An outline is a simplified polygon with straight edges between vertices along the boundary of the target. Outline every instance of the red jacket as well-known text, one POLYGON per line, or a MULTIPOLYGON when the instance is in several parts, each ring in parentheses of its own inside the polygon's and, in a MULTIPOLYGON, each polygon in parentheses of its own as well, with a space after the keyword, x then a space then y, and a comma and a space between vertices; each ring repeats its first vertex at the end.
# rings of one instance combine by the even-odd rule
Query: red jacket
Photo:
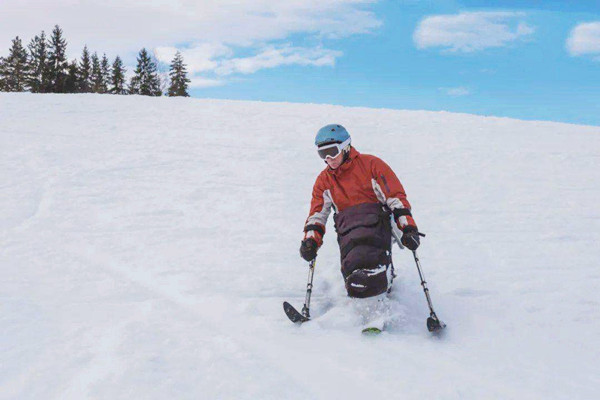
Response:
POLYGON ((310 212, 305 224, 305 238, 312 237, 321 246, 327 220, 332 208, 336 213, 352 206, 364 203, 375 203, 386 204, 393 213, 398 227, 402 230, 408 226, 417 226, 411 214, 411 207, 408 201, 403 187, 396 175, 387 164, 377 157, 360 153, 352 147, 347 161, 335 170, 327 167, 319 174, 313 188, 310 212))

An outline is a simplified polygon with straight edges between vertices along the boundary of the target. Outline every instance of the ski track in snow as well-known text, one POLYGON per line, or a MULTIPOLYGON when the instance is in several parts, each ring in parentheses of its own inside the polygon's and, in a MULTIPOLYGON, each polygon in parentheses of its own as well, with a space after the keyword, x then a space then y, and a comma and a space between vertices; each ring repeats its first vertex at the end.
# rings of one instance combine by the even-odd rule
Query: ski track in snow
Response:
POLYGON ((600 128, 436 112, 381 110, 333 106, 125 96, 0 94, 0 269, 0 399, 165 399, 319 399, 346 398, 533 399, 594 398, 600 388, 597 339, 600 333, 599 208, 600 128), (398 276, 390 300, 396 317, 389 330, 375 339, 361 336, 360 304, 344 296, 334 229, 331 223, 317 261, 311 321, 298 328, 287 320, 280 305, 284 299, 301 308, 308 269, 297 253, 314 179, 323 166, 311 145, 315 130, 332 121, 346 125, 359 152, 377 154, 392 166, 405 186, 420 228, 428 234, 419 252, 438 315, 450 325, 442 337, 432 337, 425 329, 427 309, 411 254, 393 249, 398 276))

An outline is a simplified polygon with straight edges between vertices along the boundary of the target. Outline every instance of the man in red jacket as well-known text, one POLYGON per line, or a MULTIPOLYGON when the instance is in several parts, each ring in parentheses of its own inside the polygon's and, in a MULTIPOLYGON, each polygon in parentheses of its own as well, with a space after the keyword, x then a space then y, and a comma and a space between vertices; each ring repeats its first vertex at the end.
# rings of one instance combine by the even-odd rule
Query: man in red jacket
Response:
POLYGON ((313 188, 310 212, 304 227, 305 234, 300 247, 300 255, 309 262, 315 258, 324 236, 327 219, 333 208, 334 218, 341 258, 341 270, 349 297, 359 298, 372 297, 388 291, 391 287, 393 272, 391 252, 391 214, 398 227, 403 233, 401 240, 402 244, 413 251, 420 245, 418 229, 411 213, 411 208, 402 185, 395 174, 387 164, 377 157, 360 153, 351 146, 351 137, 342 125, 333 124, 323 127, 318 132, 315 141, 319 156, 326 161, 327 166, 318 176, 313 188))

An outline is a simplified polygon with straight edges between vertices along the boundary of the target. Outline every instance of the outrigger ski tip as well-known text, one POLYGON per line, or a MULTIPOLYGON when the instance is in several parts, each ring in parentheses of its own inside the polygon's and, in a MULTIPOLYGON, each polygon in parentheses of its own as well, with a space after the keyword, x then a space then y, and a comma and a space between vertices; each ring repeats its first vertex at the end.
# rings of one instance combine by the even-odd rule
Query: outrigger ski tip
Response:
POLYGON ((445 328, 446 324, 437 318, 437 316, 433 315, 427 318, 427 327, 429 331, 430 332, 435 333, 439 332, 445 328))
POLYGON ((290 303, 286 302, 283 302, 283 307, 284 311, 288 317, 293 323, 297 323, 301 324, 302 323, 310 320, 311 319, 298 312, 290 303))

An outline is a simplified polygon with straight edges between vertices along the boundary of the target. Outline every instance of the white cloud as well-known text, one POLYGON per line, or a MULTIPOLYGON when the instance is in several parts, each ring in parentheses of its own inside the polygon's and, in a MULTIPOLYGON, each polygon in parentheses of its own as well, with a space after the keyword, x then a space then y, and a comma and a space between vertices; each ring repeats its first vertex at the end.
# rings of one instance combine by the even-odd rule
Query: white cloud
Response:
POLYGON ((199 88, 216 87, 225 85, 227 83, 223 80, 217 79, 213 79, 197 77, 192 77, 190 82, 189 87, 194 88, 199 88))
POLYGON ((234 73, 249 74, 256 72, 260 69, 273 68, 283 65, 324 66, 334 66, 336 57, 342 56, 342 52, 321 48, 305 48, 287 46, 279 48, 271 47, 263 49, 260 53, 254 56, 241 58, 235 58, 224 60, 215 72, 220 75, 229 75, 234 73))
POLYGON ((595 55, 600 55, 600 22, 592 22, 588 23, 582 23, 578 25, 572 30, 568 39, 567 38, 566 47, 571 56, 595 55))
POLYGON ((187 49, 178 49, 174 47, 158 47, 155 51, 156 58, 162 63, 169 64, 178 50, 182 53, 188 71, 192 77, 191 87, 210 87, 224 85, 225 81, 218 79, 212 79, 197 75, 201 73, 213 73, 220 77, 234 74, 251 74, 261 69, 265 69, 291 65, 312 66, 334 66, 336 58, 342 55, 342 52, 318 47, 314 48, 294 47, 288 44, 280 47, 268 46, 259 51, 256 55, 236 58, 232 57, 234 53, 230 48, 222 45, 210 45, 206 44, 187 49))
POLYGON ((522 38, 529 36, 534 32, 534 28, 528 25, 523 19, 525 14, 518 12, 463 12, 455 15, 439 15, 426 17, 419 24, 413 35, 413 40, 419 49, 434 47, 440 47, 451 52, 472 52, 494 47, 502 47, 522 38))
POLYGON ((457 97, 466 96, 470 94, 471 94, 471 92, 468 88, 464 87, 453 87, 445 88, 441 87, 443 88, 439 88, 439 90, 450 96, 457 97))

